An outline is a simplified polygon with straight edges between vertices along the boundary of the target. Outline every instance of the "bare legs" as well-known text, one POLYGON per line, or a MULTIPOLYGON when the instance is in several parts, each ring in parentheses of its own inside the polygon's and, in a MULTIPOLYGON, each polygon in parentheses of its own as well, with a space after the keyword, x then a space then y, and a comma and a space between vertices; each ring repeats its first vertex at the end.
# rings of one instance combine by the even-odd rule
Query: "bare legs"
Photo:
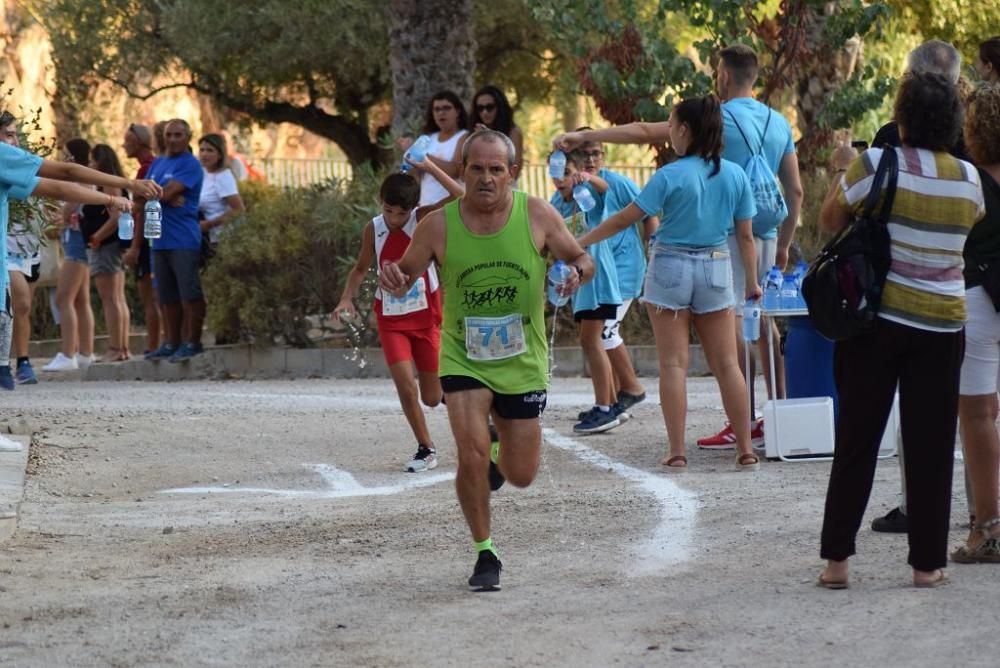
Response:
POLYGON ((28 282, 26 277, 19 271, 9 271, 13 317, 14 315, 11 353, 13 358, 28 357, 31 327, 31 314, 32 300, 36 284, 28 282))
POLYGON ((99 273, 94 276, 94 282, 102 303, 108 335, 108 350, 101 361, 110 362, 124 360, 127 343, 127 329, 128 325, 127 308, 123 309, 124 295, 123 272, 114 273, 99 273), (123 337, 123 324, 125 333, 123 337))
POLYGON ((147 273, 143 278, 138 278, 136 284, 144 308, 144 320, 146 327, 146 351, 154 351, 159 348, 161 341, 161 316, 159 303, 152 284, 152 277, 147 273))
POLYGON ((90 356, 93 352, 94 321, 90 301, 89 268, 87 264, 66 259, 62 264, 57 284, 56 303, 61 315, 60 326, 62 343, 61 352, 66 356, 72 358, 78 353, 90 356))
POLYGON ((611 363, 601 341, 601 335, 604 324, 604 320, 583 320, 579 323, 580 329, 579 337, 581 347, 587 360, 595 393, 595 405, 611 406, 617 400, 613 393, 613 384, 611 363))
MULTIPOLYGON (((998 396, 994 393, 987 395, 960 395, 959 400, 959 424, 965 459, 965 470, 971 484, 976 521, 983 523, 1000 516, 1000 506, 998 502, 998 470, 1000 466, 1000 441, 996 428, 996 420, 998 416, 998 396)), ((979 545, 985 538, 980 531, 973 530, 968 538, 967 547, 973 548, 979 545)), ((991 534, 995 536, 1000 534, 1000 527, 992 527, 991 534)))
POLYGON ((734 318, 732 309, 692 316, 690 310, 671 311, 647 304, 647 311, 653 327, 659 361, 661 404, 668 435, 669 447, 667 458, 685 454, 686 382, 688 365, 689 329, 693 321, 709 365, 718 382, 723 404, 737 440, 736 448, 739 456, 753 454, 750 438, 749 410, 747 404, 746 387, 737 359, 735 343, 732 335, 734 318))
POLYGON ((420 403, 422 398, 423 403, 429 407, 437 406, 442 396, 440 381, 436 372, 419 372, 419 396, 418 392, 418 384, 413 375, 413 366, 411 360, 406 360, 390 365, 389 370, 392 378, 405 416, 418 443, 433 448, 433 444, 420 403))
MULTIPOLYGON (((456 492, 474 541, 480 542, 490 537, 490 491, 488 477, 490 438, 487 423, 492 403, 492 392, 486 388, 447 393, 448 414, 458 453, 458 469, 456 475, 456 492)), ((503 446, 498 466, 509 483, 519 487, 526 487, 532 482, 537 472, 540 460, 541 430, 540 422, 537 418, 511 420, 499 417, 494 413, 493 418, 503 446)))

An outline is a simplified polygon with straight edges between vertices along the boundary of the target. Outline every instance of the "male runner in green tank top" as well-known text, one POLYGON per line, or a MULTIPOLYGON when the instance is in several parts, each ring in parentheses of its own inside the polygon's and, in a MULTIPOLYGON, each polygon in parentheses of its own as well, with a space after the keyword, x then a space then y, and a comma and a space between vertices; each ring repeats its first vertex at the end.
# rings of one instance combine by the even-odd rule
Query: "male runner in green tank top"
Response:
POLYGON ((385 263, 379 278, 382 289, 401 296, 432 261, 438 262, 444 295, 440 373, 450 421, 458 452, 457 494, 477 550, 477 563, 468 584, 475 590, 498 589, 501 566, 490 536, 490 495, 491 441, 487 419, 492 415, 504 450, 495 465, 507 480, 522 488, 533 482, 539 464, 541 441, 540 415, 545 406, 548 377, 548 353, 544 330, 544 293, 546 262, 542 255, 546 250, 576 268, 563 290, 568 295, 594 274, 593 262, 574 239, 559 214, 548 202, 511 189, 517 174, 513 145, 505 135, 494 131, 477 131, 467 141, 461 154, 466 196, 428 215, 417 226, 408 249, 398 263, 385 263))

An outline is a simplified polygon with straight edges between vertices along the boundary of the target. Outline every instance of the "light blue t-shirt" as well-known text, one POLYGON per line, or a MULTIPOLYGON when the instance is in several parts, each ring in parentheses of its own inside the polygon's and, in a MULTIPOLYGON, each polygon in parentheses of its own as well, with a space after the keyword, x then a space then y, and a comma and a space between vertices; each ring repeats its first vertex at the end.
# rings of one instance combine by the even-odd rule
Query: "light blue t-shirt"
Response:
POLYGON ((667 165, 657 171, 636 199, 635 204, 647 214, 652 215, 662 212, 661 223, 655 235, 656 242, 660 244, 693 248, 722 247, 733 230, 735 220, 751 219, 757 212, 748 178, 741 167, 725 159, 720 160, 720 173, 710 177, 715 165, 697 156, 687 156, 667 165))
MULTIPOLYGON (((763 157, 775 175, 779 173, 780 165, 785 155, 796 152, 790 126, 782 114, 749 97, 731 99, 722 105, 722 112, 724 128, 724 145, 722 157, 743 168, 761 147, 761 139, 766 126, 767 132, 763 142, 763 157)), ((766 239, 777 237, 777 227, 762 231, 755 226, 754 235, 766 239)))
MULTIPOLYGON (((636 225, 631 225, 609 239, 617 270, 620 290, 624 299, 637 298, 641 293, 646 267, 646 258, 641 235, 636 225)), ((639 186, 627 176, 602 168, 597 175, 608 183, 608 192, 602 194, 605 220, 633 202, 640 191, 639 186)), ((598 199, 599 207, 602 201, 598 199)))
POLYGON ((154 241, 154 249, 159 250, 197 250, 201 248, 201 232, 198 217, 198 209, 204 171, 200 163, 192 154, 186 152, 176 156, 162 156, 154 159, 145 177, 164 187, 171 181, 177 181, 186 187, 183 193, 184 203, 181 207, 174 207, 162 202, 162 237, 154 241))
MULTIPOLYGON (((584 249, 592 256, 595 266, 595 273, 592 280, 582 285, 573 296, 573 312, 596 309, 601 304, 619 305, 623 303, 614 256, 609 240, 603 240, 584 249)), ((565 201, 559 192, 555 192, 549 202, 557 209, 564 219, 568 219, 579 210, 574 200, 565 201)), ((590 215, 577 217, 583 223, 580 229, 570 231, 579 236, 592 229, 590 215)), ((599 205, 594 207, 588 214, 603 208, 599 205)), ((597 224, 604 219, 603 215, 595 218, 597 224)))
POLYGON ((42 158, 4 143, 0 143, 0 309, 5 308, 8 277, 6 246, 9 221, 9 198, 23 200, 30 196, 37 186, 39 181, 37 174, 43 162, 42 158))

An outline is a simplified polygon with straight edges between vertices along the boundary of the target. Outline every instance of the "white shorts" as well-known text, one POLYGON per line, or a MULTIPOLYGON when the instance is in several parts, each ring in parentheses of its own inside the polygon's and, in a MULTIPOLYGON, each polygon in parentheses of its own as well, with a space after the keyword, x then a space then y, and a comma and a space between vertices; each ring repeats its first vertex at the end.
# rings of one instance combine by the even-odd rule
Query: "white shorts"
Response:
POLYGON ((981 286, 966 290, 966 305, 967 313, 965 354, 961 369, 960 386, 960 394, 967 396, 987 395, 996 393, 1000 382, 1000 316, 989 297, 981 286))
MULTIPOLYGON (((727 240, 732 268, 734 296, 738 305, 742 304, 746 298, 745 271, 736 236, 731 234, 727 240)), ((755 236, 754 241, 756 250, 757 270, 757 279, 759 284, 775 264, 777 244, 777 238, 763 239, 755 236)), ((736 317, 742 317, 742 308, 735 308, 736 317)))
POLYGON ((622 304, 618 305, 614 319, 605 319, 601 337, 604 350, 611 350, 616 348, 624 343, 619 331, 620 324, 624 319, 633 300, 632 298, 624 300, 622 304))

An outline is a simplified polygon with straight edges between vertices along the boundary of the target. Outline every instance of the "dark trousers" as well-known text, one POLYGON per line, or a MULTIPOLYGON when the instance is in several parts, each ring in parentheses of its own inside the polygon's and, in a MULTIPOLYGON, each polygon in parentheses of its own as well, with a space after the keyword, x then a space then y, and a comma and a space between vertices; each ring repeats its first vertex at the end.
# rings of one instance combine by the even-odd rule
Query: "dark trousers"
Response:
POLYGON ((915 570, 930 571, 946 566, 955 437, 957 421, 960 370, 964 351, 964 331, 952 333, 931 332, 880 319, 875 333, 835 344, 834 372, 839 398, 839 411, 833 464, 827 493, 821 541, 821 558, 840 561, 856 553, 855 540, 871 493, 879 446, 898 384, 902 437, 905 448, 905 470, 909 549, 908 562, 915 570))

